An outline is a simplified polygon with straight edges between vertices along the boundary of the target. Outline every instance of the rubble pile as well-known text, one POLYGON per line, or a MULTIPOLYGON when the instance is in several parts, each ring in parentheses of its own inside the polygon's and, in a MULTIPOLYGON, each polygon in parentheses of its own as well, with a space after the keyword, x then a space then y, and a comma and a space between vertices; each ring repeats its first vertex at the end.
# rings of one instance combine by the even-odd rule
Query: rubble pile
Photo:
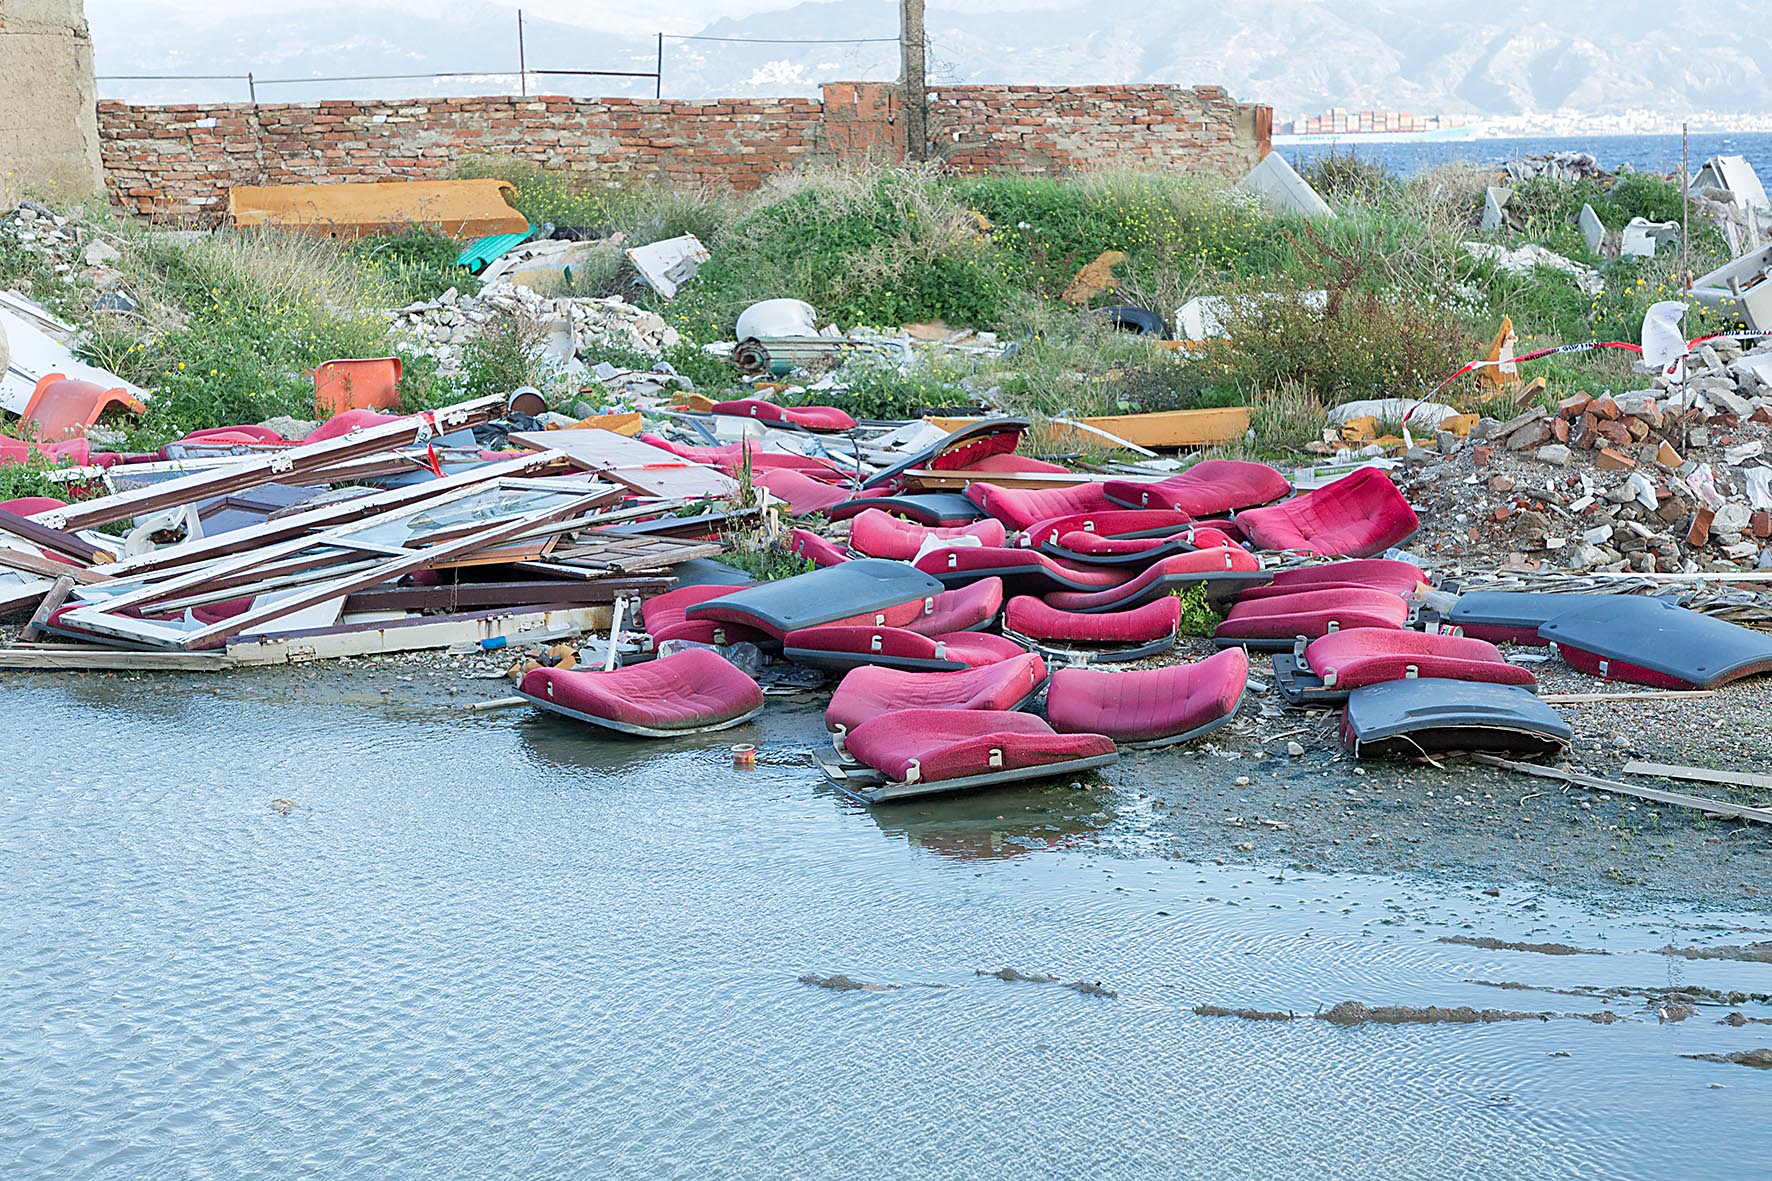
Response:
POLYGON ((1465 440, 1442 432, 1439 451, 1417 449, 1412 491, 1450 531, 1433 548, 1451 557, 1500 561, 1505 567, 1605 572, 1690 573, 1772 567, 1772 346, 1744 353, 1734 340, 1719 338, 1695 349, 1685 380, 1657 378, 1652 388, 1616 395, 1575 394, 1552 409, 1534 407, 1505 422, 1485 417, 1465 440))
POLYGON ((569 332, 573 352, 595 343, 612 343, 656 355, 679 344, 679 334, 655 313, 632 306, 620 298, 544 297, 526 287, 493 282, 474 295, 462 295, 452 287, 436 300, 417 302, 387 313, 395 336, 409 343, 416 352, 436 358, 442 375, 460 373, 465 349, 487 324, 506 315, 534 320, 569 332))
POLYGON ((108 237, 83 220, 78 206, 66 216, 34 201, 26 200, 14 209, 0 214, 0 250, 38 259, 45 270, 71 286, 85 279, 95 290, 108 291, 120 283, 123 277, 114 264, 121 259, 121 251, 108 237))

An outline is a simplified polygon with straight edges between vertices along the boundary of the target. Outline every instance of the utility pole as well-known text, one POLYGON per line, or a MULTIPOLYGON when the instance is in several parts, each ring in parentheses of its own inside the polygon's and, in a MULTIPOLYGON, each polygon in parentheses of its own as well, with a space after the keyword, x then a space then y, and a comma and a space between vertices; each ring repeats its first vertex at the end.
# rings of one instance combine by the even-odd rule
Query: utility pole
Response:
POLYGON ((925 159, 927 152, 927 102, 925 52, 924 0, 901 0, 901 84, 906 156, 909 161, 919 162, 925 159))

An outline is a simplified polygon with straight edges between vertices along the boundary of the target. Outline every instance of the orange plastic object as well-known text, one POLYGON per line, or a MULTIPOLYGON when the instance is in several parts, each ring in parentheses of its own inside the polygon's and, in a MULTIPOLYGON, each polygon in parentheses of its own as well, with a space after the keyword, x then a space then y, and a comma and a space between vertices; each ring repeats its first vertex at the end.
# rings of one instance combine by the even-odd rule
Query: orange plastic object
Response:
POLYGON ((364 359, 338 359, 325 362, 314 370, 316 412, 329 417, 351 409, 385 410, 399 408, 398 385, 403 367, 398 357, 364 359))
POLYGON ((83 434, 111 408, 120 406, 137 415, 146 411, 145 405, 120 387, 108 389, 96 383, 69 378, 59 373, 49 373, 38 381, 21 417, 21 435, 54 443, 83 434))
POLYGON ((343 237, 399 232, 414 225, 435 226, 451 237, 467 239, 529 230, 527 219, 508 204, 504 194, 516 191, 511 183, 493 178, 484 179, 233 187, 229 194, 229 216, 240 227, 266 226, 343 237))
POLYGON ((612 413, 589 417, 572 424, 568 429, 601 429, 632 438, 642 432, 642 416, 638 411, 637 412, 612 413))

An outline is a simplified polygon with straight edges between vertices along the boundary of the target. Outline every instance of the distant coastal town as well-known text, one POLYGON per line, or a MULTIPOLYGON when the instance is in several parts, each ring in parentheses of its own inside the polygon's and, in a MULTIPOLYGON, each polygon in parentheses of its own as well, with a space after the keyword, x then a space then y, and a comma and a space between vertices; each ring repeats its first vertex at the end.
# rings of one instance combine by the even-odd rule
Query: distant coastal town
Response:
MULTIPOLYGON (((1683 120, 1661 111, 1631 107, 1602 113, 1563 111, 1537 112, 1503 116, 1480 116, 1457 114, 1417 114, 1413 112, 1333 108, 1319 113, 1296 116, 1275 126, 1275 142, 1282 144, 1334 143, 1349 140, 1364 142, 1407 142, 1539 136, 1678 134, 1683 120)), ((1693 133, 1772 132, 1772 113, 1694 112, 1683 121, 1693 133)))

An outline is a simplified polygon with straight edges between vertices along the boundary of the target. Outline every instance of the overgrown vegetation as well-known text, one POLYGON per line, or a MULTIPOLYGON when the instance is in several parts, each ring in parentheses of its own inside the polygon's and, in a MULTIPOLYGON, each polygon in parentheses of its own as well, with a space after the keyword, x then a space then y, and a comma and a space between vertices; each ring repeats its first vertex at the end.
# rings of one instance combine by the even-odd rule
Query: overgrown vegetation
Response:
MULTIPOLYGON (((731 337, 738 312, 759 298, 799 297, 843 329, 934 321, 998 333, 1013 355, 929 351, 918 369, 852 368, 847 392, 815 395, 869 419, 986 405, 1051 417, 1249 404, 1255 453, 1292 446, 1315 432, 1323 406, 1350 397, 1423 395, 1485 345, 1502 315, 1512 317, 1522 348, 1589 339, 1635 339, 1646 306, 1679 290, 1678 259, 1608 260, 1589 255, 1574 222, 1583 203, 1614 229, 1635 216, 1677 221, 1681 196, 1669 181, 1626 171, 1609 183, 1539 179, 1516 186, 1513 208, 1523 228, 1491 236, 1506 246, 1534 242, 1598 268, 1606 290, 1592 298, 1559 271, 1510 274, 1469 254, 1491 169, 1456 165, 1401 180, 1370 160, 1330 153, 1306 171, 1341 216, 1319 223, 1271 213, 1213 179, 1165 174, 1096 174, 1069 180, 1016 177, 946 177, 913 168, 786 174, 746 197, 605 182, 498 159, 468 161, 461 174, 504 176, 530 221, 621 234, 634 243, 694 232, 714 254, 673 303, 638 286, 619 249, 605 252, 600 270, 573 276, 575 293, 624 295, 661 313, 685 338, 663 358, 705 392, 720 396, 741 388, 731 368, 698 345, 731 337), (1155 310, 1173 331, 1176 307, 1196 295, 1222 298, 1229 340, 1182 352, 1108 327, 1057 300, 1079 268, 1111 249, 1126 255, 1093 305, 1134 304, 1155 310)), ((430 231, 345 243, 272 233, 220 232, 186 244, 116 222, 106 226, 124 244, 123 285, 141 304, 137 312, 93 314, 91 298, 24 254, 0 251, 0 277, 89 324, 88 358, 156 391, 141 439, 156 442, 197 427, 313 415, 310 370, 325 359, 393 354, 382 310, 477 284, 453 262, 462 245, 430 231)), ((469 348, 465 378, 445 383, 427 360, 406 356, 402 400, 408 408, 542 381, 532 331, 500 322, 469 348)), ((1629 361, 1612 353, 1537 362, 1553 396, 1625 382, 1629 361)), ((1691 265, 1703 271, 1725 256, 1720 235, 1695 221, 1691 265)), ((643 369, 658 360, 616 345, 587 351, 587 360, 643 369)), ((1687 323, 1694 332, 1718 325, 1695 311, 1687 323)))

